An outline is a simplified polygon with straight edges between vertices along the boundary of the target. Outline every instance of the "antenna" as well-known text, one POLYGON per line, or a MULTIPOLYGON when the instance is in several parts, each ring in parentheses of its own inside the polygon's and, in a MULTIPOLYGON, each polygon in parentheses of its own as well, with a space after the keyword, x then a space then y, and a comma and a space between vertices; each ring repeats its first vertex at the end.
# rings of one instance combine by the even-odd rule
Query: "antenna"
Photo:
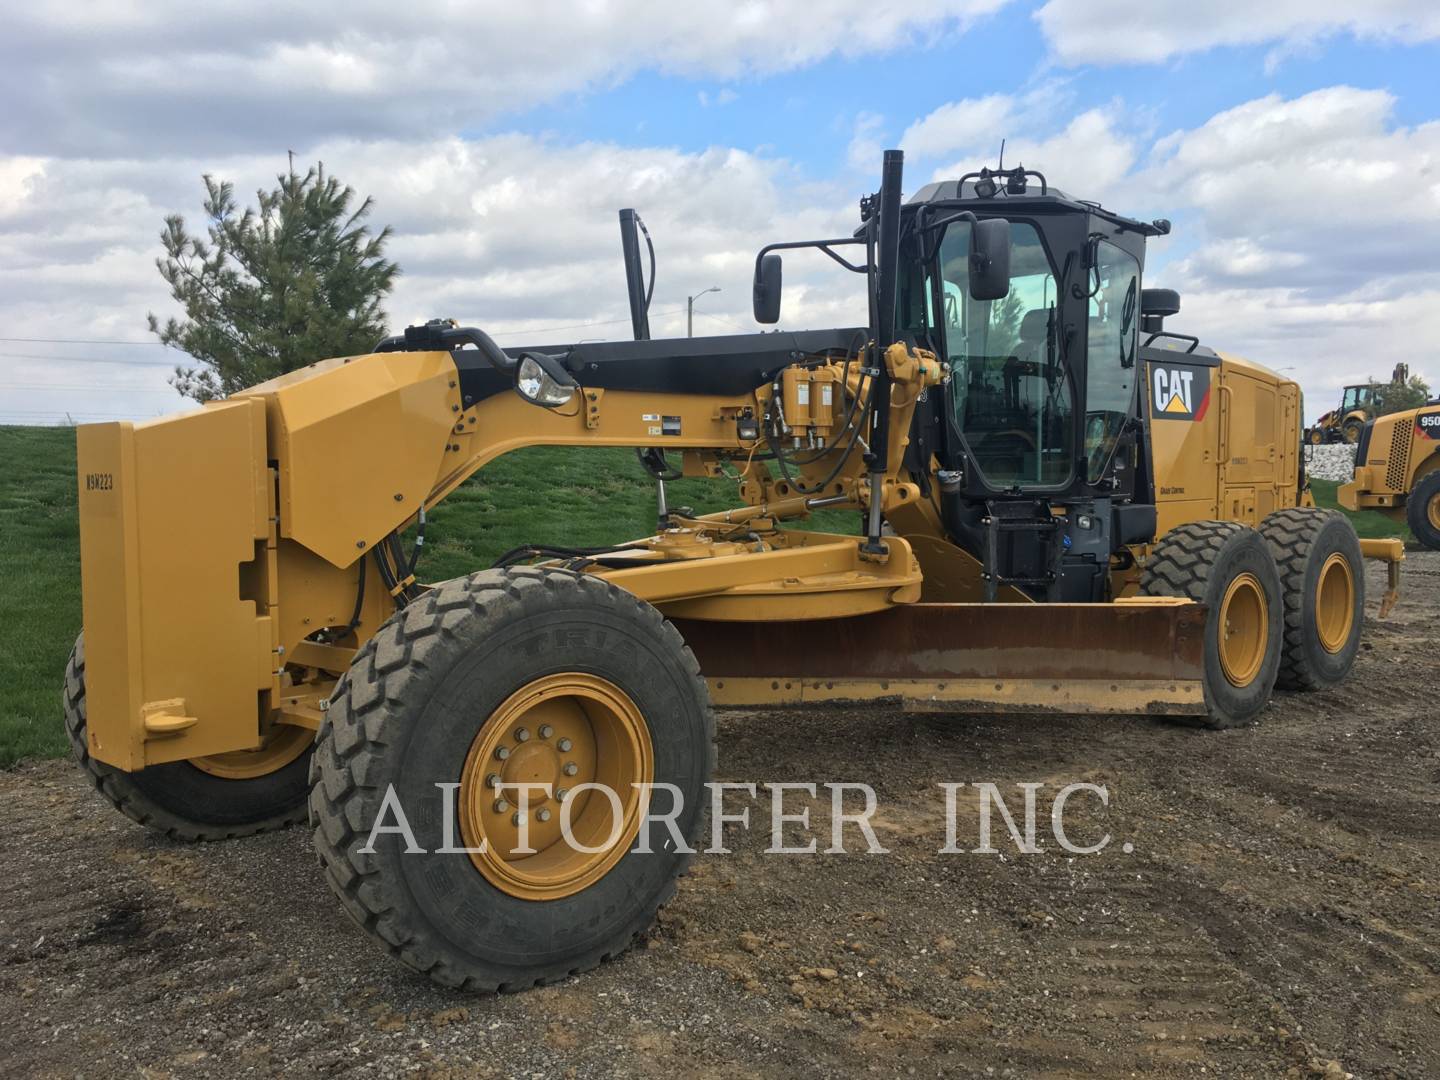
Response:
POLYGON ((1002 138, 999 155, 999 160, 997 170, 1003 172, 1003 158, 1006 140, 1002 138))

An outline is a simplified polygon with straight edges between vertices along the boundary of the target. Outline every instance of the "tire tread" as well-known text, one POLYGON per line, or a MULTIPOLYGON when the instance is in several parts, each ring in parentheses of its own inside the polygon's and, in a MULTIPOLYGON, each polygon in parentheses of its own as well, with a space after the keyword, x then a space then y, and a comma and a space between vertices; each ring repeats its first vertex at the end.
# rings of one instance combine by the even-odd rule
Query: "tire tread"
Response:
MULTIPOLYGON (((685 874, 693 856, 683 856, 675 875, 649 904, 638 910, 625 933, 575 963, 535 971, 524 979, 498 978, 457 965, 423 925, 411 924, 387 897, 375 859, 353 854, 362 830, 357 823, 374 821, 384 794, 360 763, 384 742, 393 726, 404 722, 405 689, 416 667, 424 667, 427 653, 457 634, 454 613, 493 616, 507 605, 522 605, 538 591, 572 590, 628 606, 675 646, 707 710, 706 775, 712 775, 716 756, 714 722, 708 708, 708 692, 696 658, 675 629, 654 607, 604 579, 551 568, 513 567, 498 571, 484 571, 443 583, 382 624, 339 681, 311 763, 309 817, 318 859, 343 908, 354 922, 377 938, 396 959, 444 986, 474 992, 511 993, 551 983, 588 971, 624 952, 676 892, 678 878, 685 874), (393 656, 404 656, 404 663, 389 663, 393 656)), ((694 848, 704 828, 704 815, 697 815, 686 844, 694 848)))
POLYGON ((161 806, 135 785, 130 774, 93 758, 88 748, 83 634, 78 637, 67 662, 62 693, 64 725, 73 756, 94 787, 112 806, 134 822, 175 840, 212 842, 240 838, 284 829, 304 821, 306 808, 303 801, 288 810, 257 821, 243 824, 213 825, 182 817, 161 806))

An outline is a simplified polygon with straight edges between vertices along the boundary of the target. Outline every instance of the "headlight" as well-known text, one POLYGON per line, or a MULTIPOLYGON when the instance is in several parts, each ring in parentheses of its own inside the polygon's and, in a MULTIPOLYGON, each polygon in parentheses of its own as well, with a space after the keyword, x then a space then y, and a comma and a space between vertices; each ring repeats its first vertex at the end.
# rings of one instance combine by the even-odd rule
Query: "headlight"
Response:
POLYGON ((527 401, 546 408, 553 408, 566 404, 573 398, 576 388, 574 381, 552 358, 527 353, 521 356, 516 369, 515 389, 527 401))

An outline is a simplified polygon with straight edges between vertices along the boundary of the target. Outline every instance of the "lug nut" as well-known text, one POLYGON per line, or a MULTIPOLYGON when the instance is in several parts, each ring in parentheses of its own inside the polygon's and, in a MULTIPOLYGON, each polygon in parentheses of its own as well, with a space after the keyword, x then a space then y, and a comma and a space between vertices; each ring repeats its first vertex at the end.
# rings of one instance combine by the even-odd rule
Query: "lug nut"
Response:
POLYGON ((561 738, 557 744, 558 748, 563 752, 567 752, 572 748, 572 741, 568 738, 561 738))
POLYGON ((539 734, 542 739, 549 739, 553 734, 554 728, 550 725, 546 724, 539 727, 539 734))
POLYGON ((494 811, 497 813, 502 814, 508 811, 510 807, 509 803, 505 799, 501 798, 496 800, 494 804, 494 811))
POLYGON ((499 760, 506 760, 510 755, 510 751, 508 747, 504 746, 496 747, 495 756, 499 760))
POLYGON ((540 809, 537 814, 538 819, 542 822, 548 822, 552 816, 550 810, 546 809, 540 809))
POLYGON ((578 766, 573 762, 568 762, 563 767, 563 773, 568 776, 573 776, 577 774, 578 770, 578 766))
POLYGON ((497 774, 489 774, 486 779, 486 785, 491 788, 498 788, 501 782, 501 777, 497 774))
POLYGON ((524 727, 516 729, 514 736, 516 741, 522 743, 526 741, 530 738, 530 732, 524 727))
POLYGON ((517 826, 522 825, 526 820, 526 816, 524 813, 517 811, 512 817, 512 823, 517 826))
POLYGON ((567 788, 558 788, 555 792, 555 797, 557 801, 562 801, 568 796, 569 792, 567 788))

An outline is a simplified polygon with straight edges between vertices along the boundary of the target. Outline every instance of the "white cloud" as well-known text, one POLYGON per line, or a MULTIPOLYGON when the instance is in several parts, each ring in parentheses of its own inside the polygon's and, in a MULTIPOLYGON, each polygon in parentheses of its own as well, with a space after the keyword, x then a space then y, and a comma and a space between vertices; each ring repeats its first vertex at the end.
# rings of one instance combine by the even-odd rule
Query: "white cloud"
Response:
POLYGON ((1362 5, 1343 0, 1269 0, 1258 4, 1250 0, 1170 0, 1147 4, 1139 15, 1131 0, 1050 0, 1035 15, 1056 57, 1066 64, 1155 62, 1216 47, 1280 43, 1270 62, 1328 36, 1345 33, 1359 37, 1411 44, 1440 39, 1440 7, 1432 0, 1370 0, 1362 5))
POLYGON ((930 157, 943 156, 984 145, 993 156, 1005 132, 1016 132, 1042 122, 1047 114, 1054 114, 1056 105, 1064 99, 1057 85, 1047 85, 1020 95, 994 94, 947 103, 909 126, 902 137, 901 146, 910 154, 930 157))
MULTIPOLYGON (((856 191, 810 182, 784 160, 720 146, 697 153, 596 143, 564 145, 529 135, 507 134, 478 140, 380 141, 334 140, 313 148, 332 173, 375 199, 374 223, 396 228, 389 252, 404 269, 388 308, 393 328, 440 315, 487 328, 505 343, 545 343, 630 336, 616 213, 623 205, 639 208, 655 239, 659 265, 651 325, 656 336, 684 335, 684 298, 716 284, 723 290, 697 305, 696 333, 713 334, 758 329, 749 312, 750 278, 757 248, 773 240, 844 234, 854 227, 856 191)), ((233 180, 243 201, 272 180, 285 161, 246 155, 220 159, 169 159, 153 162, 0 159, 0 193, 8 209, 0 220, 0 322, 13 337, 143 340, 145 312, 170 313, 174 307, 154 265, 163 216, 180 210, 199 228, 202 171, 233 180)), ((169 368, 83 364, 59 357, 93 356, 114 360, 162 360, 162 349, 0 345, 0 369, 0 386, 25 386, 25 391, 0 390, 0 415, 31 409, 145 416, 177 401, 155 393, 169 368), (48 382, 63 386, 51 394, 34 389, 48 382)), ((866 317, 858 280, 821 257, 789 257, 783 327, 852 325, 866 317)))
POLYGON ((1289 285, 1321 297, 1343 295, 1438 274, 1434 254, 1440 244, 1440 122, 1405 128, 1392 125, 1393 99, 1387 92, 1336 86, 1289 100, 1273 95, 1221 112, 1199 127, 1160 139, 1145 184, 1204 217, 1203 247, 1190 261, 1194 269, 1220 285, 1262 286, 1279 273, 1289 285))
POLYGON ((1416 354, 1415 343, 1440 340, 1440 273, 1434 254, 1440 244, 1440 122, 1404 128, 1393 124, 1393 99, 1385 92, 1338 86, 1288 100, 1272 94, 1218 114, 1199 127, 1162 138, 1136 182, 1149 200, 1167 199, 1187 217, 1192 249, 1159 271, 1184 293, 1184 327, 1272 367, 1291 366, 1307 392, 1307 416, 1313 420, 1348 381, 1387 377, 1395 362, 1405 361, 1440 387, 1440 363, 1416 354))
POLYGON ((1081 112, 1057 130, 1052 117, 1068 115, 1065 91, 1053 85, 1014 95, 994 95, 946 104, 912 124, 902 140, 915 165, 943 180, 994 162, 1000 137, 1007 136, 1006 161, 1038 168, 1059 188, 1137 217, 1167 216, 1177 221, 1174 238, 1152 242, 1148 280, 1181 289, 1184 308, 1174 327, 1199 334, 1209 343, 1290 373, 1302 382, 1312 418, 1346 381, 1386 375, 1402 359, 1440 385, 1440 361, 1416 360, 1414 341, 1440 340, 1440 264, 1440 121, 1404 128, 1393 123, 1394 100, 1387 92, 1335 86, 1291 99, 1272 94, 1220 112, 1204 123, 1151 141, 1132 129, 1136 111, 1125 101, 1081 112))
POLYGON ((1121 102, 1075 114, 1058 129, 1053 118, 1069 115, 1067 94, 1056 84, 1048 84, 1019 95, 996 94, 944 104, 908 127, 900 143, 918 166, 939 159, 947 162, 933 169, 933 179, 952 179, 981 167, 997 165, 1002 139, 1007 166, 1021 164, 1044 173, 1049 183, 1079 197, 1097 199, 1110 198, 1119 179, 1128 173, 1140 153, 1136 137, 1123 129, 1127 109, 1121 102))
POLYGON ((708 108, 712 106, 721 107, 732 103, 740 97, 734 90, 726 87, 712 95, 706 90, 697 91, 697 99, 702 108, 708 108))
MULTIPOLYGON (((264 0, 202 4, 165 0, 100 6, 81 0, 56 0, 8 9, 0 54, 0 98, 14 105, 0 123, 0 146, 13 153, 119 156, 177 148, 190 153, 309 145, 336 136, 416 139, 482 128, 504 114, 623 80, 639 71, 722 80, 793 70, 832 56, 872 56, 962 31, 1009 0, 894 0, 880 17, 869 0, 758 0, 726 5, 657 4, 647 0, 541 0, 530 4, 357 0, 338 13, 325 5, 299 6, 264 0)), ((728 90, 710 98, 725 105, 728 90)))
POLYGON ((883 116, 865 110, 856 116, 851 139, 847 147, 846 162, 851 169, 863 173, 874 173, 883 157, 885 134, 885 121, 883 116))

